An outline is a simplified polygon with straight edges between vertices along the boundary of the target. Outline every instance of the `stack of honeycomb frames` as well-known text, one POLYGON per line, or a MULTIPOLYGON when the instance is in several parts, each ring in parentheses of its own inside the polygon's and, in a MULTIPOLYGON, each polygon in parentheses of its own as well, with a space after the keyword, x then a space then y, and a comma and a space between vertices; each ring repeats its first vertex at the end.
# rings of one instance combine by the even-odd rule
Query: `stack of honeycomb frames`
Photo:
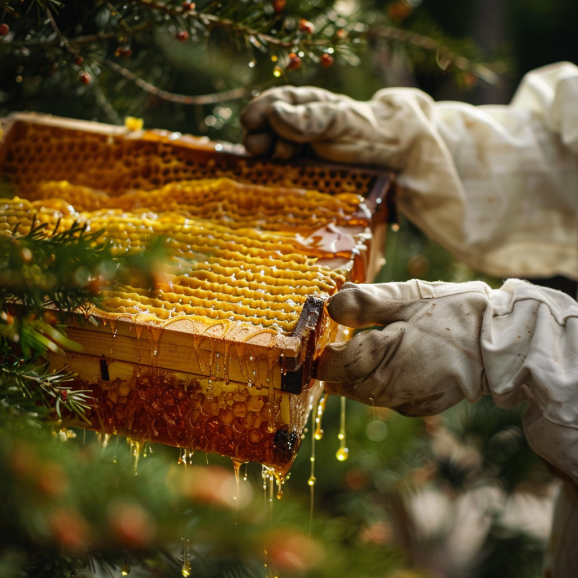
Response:
POLYGON ((0 216, 0 234, 19 222, 23 233, 35 217, 53 224, 60 215, 62 228, 84 218, 96 228, 105 223, 119 253, 146 248, 146 242, 130 233, 130 219, 148 219, 152 232, 172 238, 176 255, 191 253, 195 219, 217 239, 232 243, 183 275, 173 275, 154 297, 134 292, 132 298, 104 289, 103 308, 91 312, 101 322, 96 328, 81 315, 70 315, 68 336, 84 345, 84 354, 68 353, 66 361, 51 355, 49 360, 55 368, 67 364, 78 373, 77 387, 92 389, 96 402, 88 417, 97 431, 226 455, 238 461, 258 461, 284 474, 296 455, 309 408, 321 389, 312 378, 313 364, 327 342, 334 339, 338 329, 325 314, 322 303, 347 280, 368 281, 375 275, 383 247, 386 211, 382 209, 391 177, 371 170, 308 163, 282 164, 244 157, 235 147, 163 131, 129 131, 123 128, 35 115, 13 115, 5 124, 0 160, 1 170, 21 199, 7 200, 0 216), (258 263, 267 294, 255 300, 255 273, 248 270, 258 263), (223 276, 236 271, 239 285, 234 297, 223 276), (338 250, 334 239, 352 239, 354 244, 338 250), (67 215, 61 204, 71 203, 77 211, 67 215), (222 215, 234 215, 223 229, 222 215), (295 210, 282 211, 288 202, 295 210))

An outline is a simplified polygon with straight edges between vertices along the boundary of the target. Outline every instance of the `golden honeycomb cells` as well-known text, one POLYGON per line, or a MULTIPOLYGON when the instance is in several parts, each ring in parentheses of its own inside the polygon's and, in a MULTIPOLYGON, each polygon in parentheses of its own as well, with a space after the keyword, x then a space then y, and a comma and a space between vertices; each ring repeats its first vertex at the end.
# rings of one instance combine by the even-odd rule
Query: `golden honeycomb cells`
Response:
POLYGON ((74 199, 51 198, 32 202, 16 197, 0 202, 0 231, 9 231, 18 223, 21 234, 28 233, 33 222, 49 224, 48 233, 67 229, 75 221, 87 224, 91 230, 104 230, 103 240, 110 242, 114 255, 132 254, 147 248, 154 237, 166 237, 170 256, 166 273, 157 290, 153 292, 141 287, 111 286, 101 291, 103 309, 111 312, 137 314, 145 312, 162 319, 185 315, 194 315, 210 319, 246 322, 290 333, 294 329, 301 307, 308 296, 328 297, 345 281, 347 271, 331 269, 317 264, 318 256, 334 256, 320 249, 315 242, 311 247, 296 234, 282 233, 254 228, 235 228, 175 211, 154 212, 144 209, 130 212, 117 209, 77 212, 72 203, 74 199))
MULTIPOLYGON (((89 231, 104 230, 100 240, 108 242, 114 256, 135 254, 149 248, 154 238, 163 237, 168 254, 153 288, 112 284, 101 287, 99 307, 89 311, 101 324, 95 328, 78 313, 68 319, 68 336, 84 345, 84 353, 69 353, 66 362, 77 375, 75 386, 92 390, 94 400, 88 415, 92 429, 111 435, 126 435, 137 443, 148 441, 226 455, 239 462, 254 460, 285 473, 295 457, 309 411, 320 393, 320 385, 311 379, 313 363, 338 329, 323 310, 323 304, 346 280, 365 281, 369 265, 374 216, 365 200, 376 177, 370 171, 306 164, 280 164, 241 157, 234 147, 165 131, 143 131, 139 126, 119 127, 21 113, 7 119, 0 149, 0 169, 15 195, 0 200, 0 234, 28 233, 33 223, 47 223, 46 236, 69 228, 75 221, 86 225, 89 231)), ((51 366, 61 368, 65 362, 50 353, 51 366)), ((72 423, 83 426, 76 417, 67 416, 72 423)))

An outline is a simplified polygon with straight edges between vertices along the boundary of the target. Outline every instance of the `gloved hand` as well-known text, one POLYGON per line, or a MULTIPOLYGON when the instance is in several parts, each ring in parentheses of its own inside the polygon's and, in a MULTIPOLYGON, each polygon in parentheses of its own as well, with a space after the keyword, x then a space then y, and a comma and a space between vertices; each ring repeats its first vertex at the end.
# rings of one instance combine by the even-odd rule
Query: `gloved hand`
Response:
MULTIPOLYGON (((241 121, 246 130, 244 137, 244 145, 250 153, 258 155, 272 152, 275 157, 288 158, 298 153, 303 143, 309 143, 320 157, 337 162, 384 166, 396 170, 404 170, 408 152, 413 145, 421 147, 427 146, 416 138, 427 132, 427 126, 433 103, 432 99, 423 92, 413 89, 395 89, 396 98, 385 97, 393 91, 379 91, 371 101, 362 102, 318 88, 285 86, 268 90, 254 100, 241 114, 241 121)), ((433 155, 439 159, 439 148, 434 145, 424 156, 433 155)), ((435 135, 431 135, 429 140, 435 140, 435 135)))
POLYGON ((303 143, 308 143, 319 156, 330 161, 378 166, 398 172, 397 205, 399 210, 431 238, 453 253, 456 258, 477 270, 500 277, 547 277, 558 273, 578 279, 578 194, 578 116, 575 105, 578 94, 578 67, 568 63, 561 63, 532 72, 526 76, 511 105, 478 107, 454 102, 436 102, 418 89, 395 88, 380 90, 368 102, 361 102, 314 87, 281 87, 268 90, 253 100, 240 117, 246 131, 243 143, 251 154, 272 154, 280 158, 288 158, 299 152, 303 143))
POLYGON ((578 303, 563 293, 533 286, 520 280, 509 280, 498 290, 492 290, 482 282, 456 284, 415 281, 372 285, 347 284, 329 301, 329 314, 335 321, 348 327, 363 328, 379 325, 383 329, 361 332, 349 341, 327 346, 319 361, 316 378, 326 382, 327 391, 370 404, 390 407, 408 416, 429 415, 441 412, 465 398, 472 403, 484 394, 491 394, 499 407, 509 407, 523 401, 530 402, 523 423, 528 441, 536 452, 578 482, 578 312, 578 303))

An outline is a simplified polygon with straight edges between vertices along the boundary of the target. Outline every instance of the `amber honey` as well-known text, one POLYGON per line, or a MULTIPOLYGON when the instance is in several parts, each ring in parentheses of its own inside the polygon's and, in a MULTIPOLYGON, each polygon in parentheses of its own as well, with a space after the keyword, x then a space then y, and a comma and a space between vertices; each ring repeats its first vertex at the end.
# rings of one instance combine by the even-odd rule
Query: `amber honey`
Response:
POLYGON ((271 388, 251 389, 242 384, 214 381, 209 385, 207 380, 186 377, 170 372, 143 367, 128 380, 117 379, 110 381, 97 380, 89 383, 80 379, 75 385, 80 388, 90 388, 95 399, 87 415, 96 431, 127 436, 135 440, 165 443, 183 448, 228 456, 240 462, 254 461, 272 466, 280 473, 287 473, 300 445, 300 433, 303 428, 308 406, 319 393, 318 388, 309 389, 298 402, 297 397, 271 388), (306 407, 296 407, 297 402, 306 407))

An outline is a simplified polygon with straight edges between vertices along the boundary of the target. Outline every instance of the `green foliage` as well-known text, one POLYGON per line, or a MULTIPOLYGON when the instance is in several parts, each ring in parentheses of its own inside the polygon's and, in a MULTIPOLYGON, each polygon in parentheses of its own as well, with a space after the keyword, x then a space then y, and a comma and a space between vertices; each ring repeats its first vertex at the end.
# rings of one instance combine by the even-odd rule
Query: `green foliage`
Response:
POLYGON ((65 408, 70 414, 78 416, 80 420, 85 420, 84 411, 90 406, 86 405, 90 398, 86 390, 73 390, 66 384, 73 379, 74 375, 66 371, 49 371, 48 364, 43 363, 39 355, 29 356, 22 358, 14 354, 12 348, 4 341, 0 346, 0 353, 2 357, 2 364, 0 368, 0 403, 4 406, 4 410, 11 408, 20 412, 25 411, 30 415, 36 417, 41 414, 45 415, 54 411, 60 420, 62 416, 61 407, 65 408))
POLYGON ((203 556, 212 566, 223 547, 238 561, 248 552, 259 555, 259 534, 263 517, 247 518, 246 513, 191 497, 186 485, 186 470, 169 466, 170 452, 161 452, 140 461, 136 477, 133 452, 118 440, 104 448, 97 443, 92 433, 86 435, 86 443, 66 438, 75 433, 65 430, 52 432, 50 427, 32 428, 25 423, 28 418, 0 412, 0 485, 2 490, 0 533, 1 540, 0 559, 5 566, 11 565, 31 576, 66 576, 83 568, 100 568, 96 575, 106 575, 106 567, 114 569, 130 561, 154 568, 166 565, 165 556, 175 561, 179 554, 170 554, 170 543, 179 544, 184 535, 195 541, 194 549, 204 548, 203 556))
MULTIPOLYGON (((23 306, 27 313, 40 314, 47 308, 54 308, 61 311, 74 311, 79 308, 98 303, 97 295, 101 286, 115 283, 126 284, 135 283, 151 290, 155 285, 155 267, 164 255, 164 241, 160 239, 153 240, 146 251, 114 257, 110 245, 99 241, 104 230, 89 232, 87 225, 76 222, 69 228, 62 230, 58 221, 53 230, 48 232, 48 224, 37 224, 34 220, 30 230, 26 235, 19 235, 17 225, 10 235, 1 235, 0 240, 0 303, 4 306, 11 303, 23 306)), ((45 333, 58 345, 58 332, 32 318, 25 325, 29 329, 36 329, 36 333, 45 333)), ((35 347, 42 351, 50 345, 37 343, 35 347)), ((19 343, 28 351, 26 340, 20 339, 19 343)), ((18 334, 24 338, 23 328, 18 334)), ((70 342, 63 342, 67 347, 71 347, 70 342)), ((5 328, 3 335, 9 330, 5 328)))
POLYGON ((64 350, 81 351, 82 347, 65 336, 64 312, 83 311, 88 315, 90 305, 98 304, 97 294, 103 284, 122 283, 135 283, 144 287, 154 287, 157 264, 164 255, 164 241, 160 239, 153 240, 147 251, 114 258, 109 244, 98 242, 103 231, 88 232, 86 226, 75 222, 69 229, 59 230, 59 223, 49 232, 46 224, 38 225, 34 222, 26 235, 18 235, 18 226, 10 234, 0 235, 0 404, 15 411, 26 411, 30 414, 45 416, 52 411, 60 419, 62 407, 82 420, 89 398, 86 391, 74 390, 67 384, 74 376, 66 371, 50 371, 41 356, 48 351, 64 356, 64 350))
POLYGON ((402 217, 399 224, 387 232, 386 261, 375 282, 404 281, 416 278, 428 281, 463 282, 475 280, 484 281, 493 288, 498 288, 502 283, 501 279, 482 274, 461 263, 455 261, 449 252, 430 239, 408 220, 402 217))
POLYGON ((400 0, 386 2, 368 1, 348 5, 331 0, 294 0, 222 2, 199 0, 192 9, 180 0, 112 2, 99 0, 67 2, 25 0, 5 2, 4 22, 11 30, 0 42, 0 110, 4 113, 24 109, 85 118, 120 124, 126 115, 143 117, 147 125, 234 141, 239 139, 238 111, 254 93, 279 83, 319 85, 360 98, 369 98, 372 92, 383 86, 402 60, 409 75, 412 68, 448 75, 465 88, 473 86, 480 79, 491 83, 508 65, 501 56, 488 64, 469 40, 456 40, 443 33, 422 10, 400 0), (301 61, 297 68, 290 67, 292 53, 301 61))
POLYGON ((58 232, 60 221, 51 232, 47 231, 47 224, 38 225, 34 222, 27 235, 18 236, 18 225, 10 235, 3 235, 0 239, 0 301, 4 304, 10 302, 19 303, 29 310, 36 313, 47 307, 54 307, 61 310, 73 310, 84 304, 96 302, 95 292, 90 290, 89 284, 96 273, 96 266, 113 259, 106 244, 97 242, 103 231, 87 232, 87 226, 75 223, 68 229, 58 232))

